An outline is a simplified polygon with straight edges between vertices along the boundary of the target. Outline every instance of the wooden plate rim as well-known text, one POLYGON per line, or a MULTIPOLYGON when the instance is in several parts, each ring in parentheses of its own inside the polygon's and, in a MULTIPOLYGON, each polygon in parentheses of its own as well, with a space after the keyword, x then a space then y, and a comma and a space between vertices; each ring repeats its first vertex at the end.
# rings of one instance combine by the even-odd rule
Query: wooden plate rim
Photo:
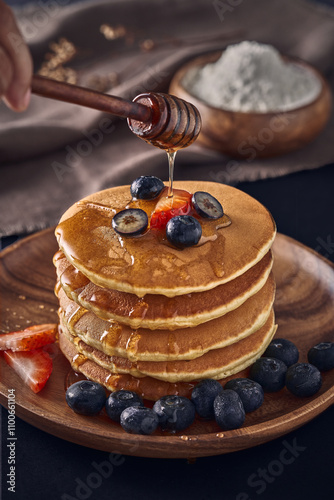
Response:
MULTIPOLYGON (((111 427, 107 436, 103 427, 97 427, 95 437, 95 446, 84 444, 87 433, 70 421, 65 423, 62 418, 54 420, 57 416, 52 413, 48 414, 38 406, 30 407, 22 401, 17 402, 17 416, 43 430, 60 438, 82 445, 106 451, 122 453, 135 456, 165 458, 186 458, 216 455, 244 449, 263 443, 292 431, 318 415, 334 403, 334 385, 316 398, 306 403, 301 407, 279 417, 231 431, 213 432, 187 436, 185 430, 184 435, 148 436, 124 434, 111 427), (249 444, 241 444, 237 441, 249 437, 249 444), (284 423, 285 431, 281 433, 281 428, 284 423)), ((0 260, 4 259, 7 255, 31 240, 47 237, 53 232, 55 228, 49 228, 17 241, 0 252, 0 260)), ((321 260, 334 271, 334 266, 330 261, 315 251, 290 237, 278 233, 276 238, 281 238, 308 251, 321 260)), ((5 382, 0 381, 0 403, 7 408, 7 396, 8 388, 5 382)))

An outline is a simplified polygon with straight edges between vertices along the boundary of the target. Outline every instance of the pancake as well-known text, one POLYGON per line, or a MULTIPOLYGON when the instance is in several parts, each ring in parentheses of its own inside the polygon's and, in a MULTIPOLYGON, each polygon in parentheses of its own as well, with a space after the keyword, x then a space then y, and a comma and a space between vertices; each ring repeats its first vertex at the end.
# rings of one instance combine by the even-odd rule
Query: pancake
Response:
POLYGON ((274 301, 275 291, 275 285, 272 273, 262 289, 249 299, 237 309, 230 312, 223 316, 192 328, 185 328, 172 331, 164 330, 154 331, 147 329, 140 329, 136 330, 116 322, 109 322, 100 318, 90 311, 83 308, 67 297, 62 288, 58 291, 60 306, 59 314, 65 326, 73 336, 77 336, 91 346, 111 356, 117 356, 126 357, 133 361, 141 360, 146 361, 159 361, 188 360, 196 358, 213 349, 218 349, 238 341, 252 334, 261 327, 267 320, 274 301))
MULTIPOLYGON (((170 383, 185 382, 206 378, 221 379, 231 375, 245 368, 255 361, 265 350, 272 338, 276 330, 273 309, 265 325, 251 335, 235 343, 223 348, 211 350, 194 360, 155 362, 157 361, 143 361, 131 362, 129 359, 117 356, 109 356, 98 350, 89 346, 80 339, 75 342, 77 351, 113 373, 129 374, 137 378, 147 376, 170 383)), ((73 343, 75 339, 61 322, 62 331, 73 343)))
MULTIPOLYGON (((118 374, 116 375, 87 358, 82 355, 77 354, 76 347, 59 329, 59 341, 60 347, 64 355, 68 360, 75 371, 81 373, 89 379, 97 382, 103 385, 110 391, 125 390, 135 391, 145 399, 155 401, 165 395, 174 394, 190 398, 192 390, 198 381, 188 382, 181 382, 173 384, 148 377, 136 378, 130 375, 118 374)), ((245 369, 231 376, 243 377, 248 377, 248 370, 245 369)), ((218 381, 222 384, 226 384, 230 377, 218 381)))
POLYGON ((68 360, 75 371, 81 373, 89 379, 97 382, 101 384, 111 391, 124 390, 128 390, 136 392, 145 399, 155 401, 161 397, 170 394, 175 394, 186 397, 190 397, 193 388, 196 383, 182 383, 172 384, 148 377, 136 378, 130 375, 120 374, 113 374, 108 370, 95 363, 95 362, 77 353, 76 347, 62 332, 60 327, 59 332, 59 342, 60 348, 64 355, 68 360))
POLYGON ((89 196, 72 206, 62 217, 56 229, 56 235, 60 248, 65 254, 69 262, 82 272, 92 282, 101 287, 135 294, 139 297, 149 294, 161 294, 170 297, 209 290, 234 279, 243 274, 261 260, 269 250, 275 237, 276 229, 275 224, 269 212, 256 200, 244 193, 230 186, 208 182, 185 181, 175 183, 175 187, 185 189, 193 193, 199 190, 209 192, 221 202, 232 222, 230 226, 218 229, 219 221, 205 219, 201 219, 202 230, 205 243, 180 250, 169 245, 161 234, 155 230, 149 230, 139 237, 121 237, 111 228, 111 220, 116 213, 128 206, 143 208, 150 217, 158 200, 144 200, 132 201, 128 186, 115 187, 89 196))
POLYGON ((133 294, 99 287, 90 281, 68 261, 60 250, 54 257, 54 261, 59 281, 67 296, 86 309, 90 310, 103 319, 116 321, 128 325, 132 328, 167 329, 173 330, 179 328, 194 326, 219 317, 240 306, 250 297, 256 293, 264 286, 272 267, 272 255, 270 251, 254 266, 242 275, 223 285, 219 285, 213 290, 169 297, 163 295, 149 294, 142 299, 133 294))

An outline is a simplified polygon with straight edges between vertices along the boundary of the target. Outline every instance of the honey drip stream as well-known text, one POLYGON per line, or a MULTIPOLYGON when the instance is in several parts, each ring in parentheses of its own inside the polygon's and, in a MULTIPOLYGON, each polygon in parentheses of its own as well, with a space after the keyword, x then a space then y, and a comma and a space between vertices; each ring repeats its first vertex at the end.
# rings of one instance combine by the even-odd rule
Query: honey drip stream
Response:
POLYGON ((176 151, 174 150, 168 150, 167 152, 169 168, 169 182, 168 193, 168 197, 173 197, 173 187, 174 167, 175 163, 176 151))

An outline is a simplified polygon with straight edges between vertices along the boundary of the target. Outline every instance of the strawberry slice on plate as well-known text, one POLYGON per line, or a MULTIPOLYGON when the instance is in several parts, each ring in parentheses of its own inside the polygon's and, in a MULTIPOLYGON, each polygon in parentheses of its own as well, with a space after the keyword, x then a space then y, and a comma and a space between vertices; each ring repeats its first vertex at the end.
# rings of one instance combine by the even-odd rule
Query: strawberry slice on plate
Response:
POLYGON ((0 335, 0 350, 24 351, 28 351, 42 347, 45 345, 50 344, 55 342, 57 334, 57 324, 42 324, 32 326, 19 331, 12 332, 0 335))
POLYGON ((12 367, 19 376, 30 388, 34 393, 38 393, 45 385, 51 374, 53 365, 52 359, 47 352, 46 352, 42 348, 31 351, 15 352, 9 351, 3 351, 4 358, 7 364, 12 367))
POLYGON ((192 209, 191 200, 192 194, 187 191, 179 189, 173 189, 173 194, 172 198, 167 196, 168 190, 166 187, 162 192, 162 193, 152 214, 150 222, 150 228, 161 229, 165 229, 168 221, 172 218, 178 215, 187 215, 192 209))

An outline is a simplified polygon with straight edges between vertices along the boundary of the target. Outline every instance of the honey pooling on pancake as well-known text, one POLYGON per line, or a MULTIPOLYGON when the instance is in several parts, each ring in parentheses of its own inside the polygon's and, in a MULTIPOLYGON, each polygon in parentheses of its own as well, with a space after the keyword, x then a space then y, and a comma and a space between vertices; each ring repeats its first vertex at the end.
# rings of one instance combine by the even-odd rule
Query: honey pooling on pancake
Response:
MULTIPOLYGON (((170 271, 176 275, 182 280, 187 280, 187 275, 182 265, 182 258, 176 263, 173 252, 166 251, 162 259, 157 258, 157 244, 162 245, 173 251, 161 231, 148 230, 143 234, 135 238, 121 236, 114 232, 111 226, 112 215, 107 214, 88 205, 78 213, 58 226, 58 233, 64 242, 70 240, 74 230, 76 234, 76 240, 74 245, 64 244, 64 253, 73 259, 75 263, 80 264, 80 260, 87 263, 85 255, 79 256, 75 247, 83 248, 88 238, 94 246, 95 261, 99 262, 98 271, 105 272, 109 275, 118 274, 119 267, 125 267, 134 272, 146 269, 151 266, 157 275, 170 267, 170 271), (105 246, 110 242, 110 247, 106 250, 105 246), (104 245, 98 243, 102 238, 104 245), (76 230, 80 227, 80 231, 76 230)), ((217 231, 217 221, 206 221, 202 229, 202 240, 199 245, 205 242, 217 240, 219 242, 211 259, 207 259, 211 266, 214 274, 219 278, 224 276, 224 242, 225 238, 221 231, 217 231)), ((130 204, 141 207, 142 203, 138 200, 130 204)))
MULTIPOLYGON (((137 273, 139 267, 146 266, 153 268, 155 273, 159 274, 159 266, 162 272, 172 266, 170 273, 178 275, 180 280, 187 281, 188 277, 182 264, 182 257, 176 265, 175 255, 168 253, 161 259, 157 258, 158 244, 174 250, 173 246, 168 242, 165 232, 161 227, 148 228, 144 233, 132 238, 119 234, 110 227, 112 223, 114 216, 124 210, 138 209, 145 212, 150 220, 155 213, 158 200, 137 200, 132 199, 119 210, 100 203, 84 202, 79 202, 80 211, 71 218, 61 223, 57 229, 57 233, 63 241, 73 240, 72 232, 76 231, 75 245, 70 246, 66 244, 64 252, 80 265, 80 260, 87 262, 86 255, 80 257, 75 249, 76 245, 82 249, 89 237, 94 248, 95 260, 99 260, 100 270, 110 272, 110 266, 111 260, 117 275, 119 267, 126 267, 132 272, 137 273), (109 249, 99 244, 100 239, 105 243, 111 242, 109 249)), ((224 236, 221 230, 230 225, 232 220, 225 214, 217 220, 201 219, 202 234, 197 246, 201 246, 219 239, 219 243, 215 248, 213 258, 209 258, 206 252, 205 258, 210 265, 215 276, 219 278, 224 277, 224 236)), ((188 214, 199 219, 194 209, 190 206, 188 214)), ((167 193, 167 187, 162 192, 158 201, 165 198, 167 193)))
POLYGON ((172 296, 212 289, 219 284, 226 283, 242 274, 257 263, 269 249, 275 236, 275 225, 269 212, 254 199, 234 188, 214 183, 185 182, 181 184, 175 183, 176 188, 181 187, 192 193, 204 188, 214 194, 216 198, 224 203, 226 212, 231 216, 233 222, 230 226, 216 230, 219 221, 208 220, 203 223, 203 237, 210 238, 204 245, 186 248, 183 252, 166 244, 157 244, 159 237, 163 239, 160 232, 147 231, 142 235, 134 238, 118 236, 111 226, 111 221, 114 214, 127 206, 135 204, 145 211, 150 218, 156 204, 155 200, 130 200, 128 186, 115 188, 97 193, 72 206, 63 216, 56 230, 59 245, 71 264, 78 269, 92 282, 103 287, 143 296, 150 292, 172 296))

